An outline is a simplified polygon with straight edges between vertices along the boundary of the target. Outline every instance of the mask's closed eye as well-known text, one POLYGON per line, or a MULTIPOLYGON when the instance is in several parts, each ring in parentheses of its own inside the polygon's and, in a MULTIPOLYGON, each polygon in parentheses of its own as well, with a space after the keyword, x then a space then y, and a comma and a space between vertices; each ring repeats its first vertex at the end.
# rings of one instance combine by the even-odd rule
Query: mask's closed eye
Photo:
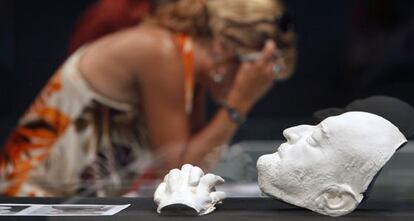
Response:
POLYGON ((312 146, 317 147, 321 147, 321 143, 320 142, 327 138, 326 133, 324 131, 323 125, 318 125, 315 130, 311 133, 307 139, 307 143, 308 143, 312 146))
POLYGON ((319 144, 312 136, 311 134, 307 139, 306 142, 312 146, 315 147, 319 146, 319 144))

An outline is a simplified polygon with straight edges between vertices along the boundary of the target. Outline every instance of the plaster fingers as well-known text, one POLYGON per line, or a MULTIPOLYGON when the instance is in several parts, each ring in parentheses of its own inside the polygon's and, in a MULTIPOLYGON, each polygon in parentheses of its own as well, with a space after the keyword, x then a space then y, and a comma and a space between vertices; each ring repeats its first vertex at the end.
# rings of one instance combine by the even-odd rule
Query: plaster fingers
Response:
POLYGON ((160 184, 157 188, 154 194, 154 200, 158 205, 164 197, 165 197, 167 185, 164 181, 163 183, 160 184))
MULTIPOLYGON (((226 196, 225 192, 215 191, 214 187, 218 184, 224 183, 224 180, 219 176, 211 174, 204 175, 204 172, 198 167, 197 167, 188 164, 181 167, 181 169, 173 169, 165 176, 164 181, 158 187, 154 194, 154 200, 158 205, 157 212, 161 214, 162 209, 172 205, 182 204, 192 208, 196 211, 199 216, 208 214, 215 210, 215 204, 221 202, 226 196)), ((186 214, 183 211, 177 213, 186 214)))
POLYGON ((204 173, 200 167, 195 166, 193 167, 192 167, 190 175, 189 184, 190 186, 195 187, 200 183, 200 179, 204 176, 204 173))
POLYGON ((210 192, 213 190, 216 185, 224 183, 224 179, 219 176, 209 173, 202 177, 199 184, 197 188, 197 192, 200 193, 210 192))
POLYGON ((219 191, 214 191, 216 192, 211 192, 209 195, 211 199, 211 202, 214 204, 218 203, 225 199, 226 197, 226 196, 225 192, 219 191))
POLYGON ((192 167, 193 169, 193 166, 189 164, 186 164, 182 166, 181 169, 180 176, 181 174, 181 184, 183 185, 187 185, 185 186, 189 185, 189 183, 192 167))
POLYGON ((180 188, 181 184, 181 171, 178 169, 174 169, 170 171, 166 178, 167 190, 169 190, 171 192, 180 188))

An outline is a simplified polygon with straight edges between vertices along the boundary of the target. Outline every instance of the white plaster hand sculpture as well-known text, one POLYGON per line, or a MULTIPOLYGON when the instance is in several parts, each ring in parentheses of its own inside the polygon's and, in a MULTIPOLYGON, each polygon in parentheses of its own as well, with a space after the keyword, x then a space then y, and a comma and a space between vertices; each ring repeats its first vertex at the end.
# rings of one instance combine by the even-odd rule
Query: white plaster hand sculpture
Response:
POLYGON ((327 118, 316 126, 302 125, 286 129, 283 133, 288 142, 281 144, 276 153, 261 156, 257 162, 259 186, 265 194, 297 206, 306 208, 325 215, 334 216, 340 216, 352 212, 359 204, 364 197, 363 193, 365 192, 375 176, 392 156, 398 148, 407 142, 403 134, 389 121, 379 116, 364 112, 348 112, 341 115, 327 118))
POLYGON ((195 213, 200 216, 208 214, 215 210, 215 204, 220 203, 226 196, 224 192, 219 191, 215 191, 215 185, 224 183, 224 180, 219 176, 212 174, 208 174, 204 175, 204 172, 198 167, 187 164, 180 169, 172 169, 165 177, 163 182, 158 187, 154 194, 154 200, 158 205, 157 212, 162 214, 185 215, 189 215, 195 213), (196 210, 192 212, 188 210, 188 207, 196 210))

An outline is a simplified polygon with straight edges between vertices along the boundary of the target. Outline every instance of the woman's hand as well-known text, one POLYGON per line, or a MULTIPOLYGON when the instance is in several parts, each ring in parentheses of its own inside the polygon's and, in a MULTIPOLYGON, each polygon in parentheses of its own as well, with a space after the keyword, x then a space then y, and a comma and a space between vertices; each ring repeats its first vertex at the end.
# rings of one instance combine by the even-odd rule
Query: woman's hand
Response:
POLYGON ((267 93, 272 87, 274 83, 275 75, 273 71, 273 66, 277 63, 277 59, 274 58, 273 54, 277 51, 277 47, 273 41, 269 40, 266 43, 262 51, 262 56, 258 60, 251 62, 243 62, 240 67, 238 71, 233 85, 228 97, 228 103, 242 113, 245 114, 253 107, 255 103, 267 93))

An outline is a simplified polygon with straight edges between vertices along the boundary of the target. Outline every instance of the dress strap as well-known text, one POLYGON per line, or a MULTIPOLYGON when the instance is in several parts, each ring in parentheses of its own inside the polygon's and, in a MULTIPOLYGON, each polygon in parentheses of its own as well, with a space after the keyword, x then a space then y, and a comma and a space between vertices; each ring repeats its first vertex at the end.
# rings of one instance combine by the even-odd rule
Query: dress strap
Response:
POLYGON ((193 45, 191 37, 180 33, 177 37, 177 46, 180 52, 183 61, 185 78, 185 109, 187 114, 189 115, 192 113, 193 109, 194 87, 195 83, 194 77, 195 79, 194 62, 193 45))

